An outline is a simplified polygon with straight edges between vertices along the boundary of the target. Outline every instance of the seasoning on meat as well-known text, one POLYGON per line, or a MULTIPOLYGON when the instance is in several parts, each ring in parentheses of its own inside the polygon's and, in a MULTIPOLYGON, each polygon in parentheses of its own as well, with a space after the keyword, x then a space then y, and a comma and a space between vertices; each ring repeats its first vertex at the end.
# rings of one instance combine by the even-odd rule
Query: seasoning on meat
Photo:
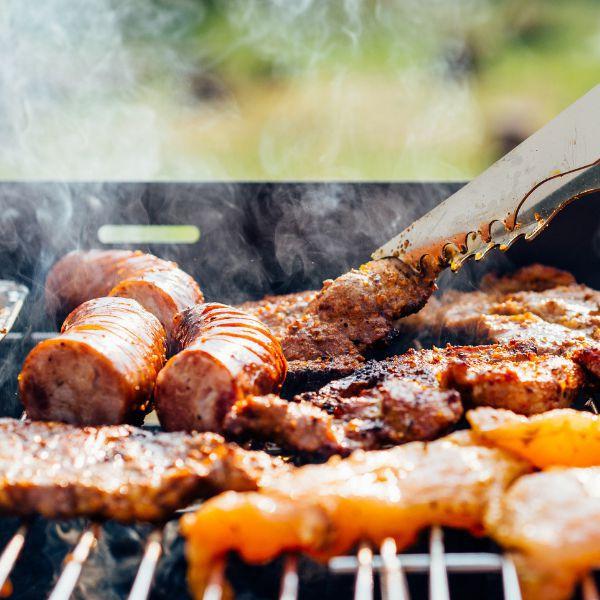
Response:
POLYGON ((556 356, 539 356, 526 344, 511 343, 507 345, 481 346, 460 346, 408 352, 382 361, 371 361, 348 377, 331 382, 318 391, 300 394, 290 402, 274 396, 250 397, 234 404, 224 420, 226 432, 238 437, 274 441, 294 451, 318 455, 347 454, 356 449, 374 449, 415 440, 430 440, 442 434, 460 419, 462 412, 461 398, 467 404, 509 408, 526 415, 571 405, 583 383, 583 375, 579 366, 567 358, 556 356))
POLYGON ((398 319, 417 311, 423 306, 435 289, 435 280, 432 276, 418 275, 397 259, 391 258, 369 262, 334 279, 325 281, 321 291, 281 296, 270 296, 259 302, 246 303, 243 307, 274 328, 281 341, 284 353, 290 364, 289 389, 312 388, 338 377, 347 375, 362 364, 364 352, 375 345, 387 343, 395 334, 398 319))
POLYGON ((100 298, 83 303, 68 316, 59 335, 38 343, 28 355, 19 376, 19 388, 20 396, 29 417, 33 419, 62 421, 82 425, 115 424, 140 421, 150 409, 150 400, 156 377, 165 362, 165 331, 158 319, 133 300, 122 298, 100 298))
POLYGON ((182 530, 187 540, 188 578, 194 598, 201 598, 211 565, 231 550, 236 551, 249 563, 267 562, 286 551, 300 551, 320 559, 348 551, 361 539, 377 544, 387 537, 394 537, 401 549, 411 543, 422 528, 434 524, 480 531, 485 510, 515 478, 529 470, 528 464, 503 451, 478 445, 468 432, 459 432, 431 443, 416 442, 389 450, 373 452, 357 452, 347 459, 332 458, 326 464, 302 467, 280 477, 257 493, 227 493, 207 502, 194 514, 186 515, 182 521, 182 530))
POLYGON ((280 460, 259 452, 245 451, 213 434, 155 433, 125 425, 80 428, 60 423, 21 421, 6 418, 0 420, 0 511, 23 516, 40 514, 48 518, 68 518, 82 516, 130 521, 136 520, 153 521, 165 519, 175 510, 187 506, 192 500, 226 490, 255 490, 273 476, 278 476, 289 468, 280 460))
POLYGON ((171 358, 158 376, 155 393, 156 409, 161 423, 166 430, 221 431, 224 417, 235 402, 250 394, 266 394, 280 389, 286 373, 286 362, 279 343, 270 332, 268 328, 254 317, 235 308, 221 304, 212 303, 198 305, 189 308, 177 316, 173 337, 176 355, 171 358))
POLYGON ((419 314, 406 321, 404 326, 412 329, 423 328, 473 343, 506 343, 512 341, 523 341, 531 344, 538 353, 564 355, 580 363, 593 378, 600 377, 600 292, 583 285, 576 284, 570 274, 548 267, 533 265, 503 278, 488 278, 484 285, 484 291, 446 293, 439 300, 435 299, 419 314))

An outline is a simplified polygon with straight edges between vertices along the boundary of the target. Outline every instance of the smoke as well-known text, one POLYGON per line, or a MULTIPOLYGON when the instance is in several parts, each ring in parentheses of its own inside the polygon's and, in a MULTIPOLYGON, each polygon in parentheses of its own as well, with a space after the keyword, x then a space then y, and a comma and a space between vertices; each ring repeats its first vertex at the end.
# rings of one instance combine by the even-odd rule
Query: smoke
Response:
POLYGON ((0 177, 73 180, 236 179, 360 179, 365 172, 382 179, 405 177, 469 176, 435 147, 472 144, 476 153, 482 137, 481 116, 472 94, 470 75, 474 65, 472 35, 491 18, 493 3, 462 0, 457 2, 344 0, 339 2, 255 0, 224 2, 137 0, 50 0, 41 5, 5 0, 0 25, 0 177), (378 165, 364 158, 372 146, 378 165))
POLYGON ((145 85, 149 80, 168 71, 172 81, 181 77, 186 65, 168 43, 170 34, 176 39, 181 34, 194 3, 179 0, 164 8, 153 2, 113 2, 109 0, 53 0, 35 5, 9 0, 3 4, 0 34, 0 168, 13 178, 42 179, 150 179, 159 176, 163 165, 161 116, 145 85), (141 39, 153 53, 137 55, 135 43, 141 39), (127 30, 134 39, 124 39, 127 30))

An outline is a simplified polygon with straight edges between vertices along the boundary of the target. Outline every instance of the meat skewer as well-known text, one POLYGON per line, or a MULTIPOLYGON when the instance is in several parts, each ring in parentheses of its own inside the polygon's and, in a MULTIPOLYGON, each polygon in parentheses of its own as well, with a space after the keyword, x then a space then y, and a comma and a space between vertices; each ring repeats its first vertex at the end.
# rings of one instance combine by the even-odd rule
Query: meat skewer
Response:
POLYGON ((600 465, 600 416, 589 412, 571 409, 555 409, 527 418, 507 410, 487 408, 478 408, 467 413, 467 418, 477 436, 483 441, 510 451, 527 460, 539 468, 545 468, 551 466, 571 466, 582 467, 600 465))
POLYGON ((222 304, 210 303, 190 307, 177 316, 174 332, 174 347, 177 354, 169 360, 158 376, 155 391, 156 410, 161 423, 166 430, 222 431, 224 417, 235 402, 251 394, 263 394, 280 390, 286 374, 286 362, 279 343, 265 326, 255 318, 237 309, 222 304))
POLYGON ((280 477, 257 493, 227 493, 207 502, 194 514, 184 516, 181 523, 187 542, 188 571, 190 587, 195 598, 201 598, 211 566, 231 550, 237 551, 246 562, 260 563, 269 561, 286 551, 301 551, 321 560, 349 550, 361 539, 378 545, 385 538, 393 538, 400 550, 413 541, 421 529, 433 524, 464 528, 477 531, 481 530, 485 510, 518 476, 529 471, 528 464, 503 451, 478 445, 468 432, 460 432, 428 444, 417 442, 389 450, 366 453, 359 452, 344 460, 334 459, 323 465, 302 467, 280 477))
POLYGON ((38 343, 26 358, 19 376, 19 392, 28 416, 33 419, 62 421, 82 425, 115 424, 140 421, 150 409, 150 401, 156 377, 164 363, 166 342, 164 329, 157 319, 133 300, 122 298, 100 298, 83 303, 68 316, 59 335, 38 343))
POLYGON ((46 282, 46 298, 47 308, 50 315, 62 318, 82 303, 88 300, 109 295, 132 298, 157 317, 164 326, 168 336, 170 336, 175 315, 186 307, 203 301, 203 295, 196 281, 173 263, 139 251, 117 250, 73 251, 58 261, 49 272, 46 282))
POLYGON ((486 525, 489 532, 499 543, 511 549, 518 572, 524 600, 566 600, 572 597, 576 583, 600 563, 600 466, 583 468, 555 468, 549 471, 528 475, 516 481, 486 516, 486 525))
POLYGON ((155 433, 125 425, 80 428, 61 423, 24 421, 0 418, 0 512, 23 516, 40 514, 48 518, 72 518, 78 516, 115 519, 128 522, 134 520, 159 521, 168 517, 177 509, 186 507, 192 500, 226 490, 254 490, 289 468, 281 460, 262 453, 243 450, 215 434, 155 433))

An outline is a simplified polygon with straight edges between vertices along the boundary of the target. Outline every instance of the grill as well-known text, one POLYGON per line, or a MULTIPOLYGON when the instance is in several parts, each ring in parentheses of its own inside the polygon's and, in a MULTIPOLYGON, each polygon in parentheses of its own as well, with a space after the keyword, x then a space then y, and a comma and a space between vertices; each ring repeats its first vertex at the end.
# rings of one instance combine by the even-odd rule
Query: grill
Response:
MULTIPOLYGON (((143 249, 175 261, 198 278, 208 298, 234 303, 272 293, 282 293, 317 287, 321 281, 365 260, 369 252, 461 186, 457 183, 339 184, 194 184, 0 183, 0 278, 11 278, 31 289, 12 331, 0 343, 0 409, 5 416, 18 416, 21 410, 16 395, 16 376, 27 350, 54 330, 43 311, 43 283, 46 271, 60 255, 71 249, 101 246, 98 231, 104 226, 116 226, 113 239, 104 227, 100 237, 108 245, 143 249), (185 243, 166 242, 160 226, 194 225, 201 235, 186 236, 185 243), (142 231, 144 240, 129 240, 126 225, 154 226, 142 231)), ((215 567, 204 598, 214 600, 222 597, 225 571, 242 598, 279 598, 287 600, 304 597, 406 600, 428 596, 434 600, 473 597, 520 599, 514 564, 489 541, 434 527, 407 553, 398 554, 393 539, 385 540, 378 549, 362 543, 354 555, 334 557, 327 566, 318 566, 305 558, 289 554, 270 566, 250 568, 234 558, 215 567)), ((0 521, 0 594, 20 598, 147 598, 185 597, 186 589, 181 539, 177 535, 177 516, 160 527, 141 524, 129 526, 81 521, 53 523, 37 518, 25 523, 6 517, 0 521)), ((594 195, 568 207, 545 234, 530 244, 519 242, 506 254, 492 253, 483 264, 469 264, 457 276, 443 275, 440 285, 469 289, 488 268, 503 269, 537 261, 571 270, 580 281, 600 288, 600 195, 594 195)), ((593 576, 583 582, 580 593, 584 600, 600 598, 593 576)))

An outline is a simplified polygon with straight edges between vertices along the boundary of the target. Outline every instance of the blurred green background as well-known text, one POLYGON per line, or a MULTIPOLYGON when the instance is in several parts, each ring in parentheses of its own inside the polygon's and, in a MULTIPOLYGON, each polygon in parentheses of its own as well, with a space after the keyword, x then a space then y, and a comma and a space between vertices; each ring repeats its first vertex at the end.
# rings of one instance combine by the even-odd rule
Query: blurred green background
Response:
POLYGON ((600 3, 595 0, 350 0, 331 2, 305 0, 169 1, 49 0, 41 5, 9 0, 0 17, 0 178, 128 179, 343 180, 470 179, 600 81, 600 3))

